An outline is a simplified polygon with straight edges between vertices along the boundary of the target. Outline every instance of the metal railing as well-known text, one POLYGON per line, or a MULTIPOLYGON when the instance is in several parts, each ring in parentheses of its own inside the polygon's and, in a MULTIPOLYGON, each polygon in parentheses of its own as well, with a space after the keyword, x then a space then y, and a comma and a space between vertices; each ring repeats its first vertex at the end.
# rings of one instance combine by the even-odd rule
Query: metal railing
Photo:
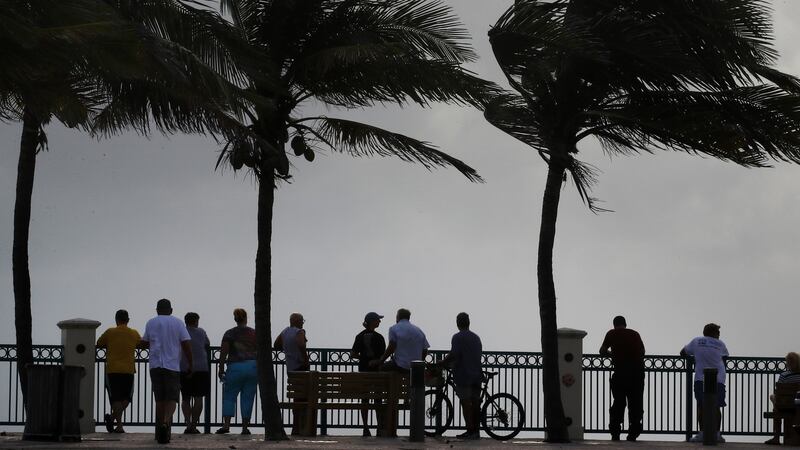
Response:
MULTIPOLYGON (((690 359, 669 355, 650 355, 645 358, 644 434, 685 434, 688 438, 695 427, 693 388, 693 365, 690 359)), ((779 373, 784 369, 783 358, 732 357, 727 360, 727 406, 723 411, 723 433, 734 435, 771 435, 772 421, 762 418, 762 413, 770 409, 769 396, 779 373)), ((508 392, 517 396, 524 405, 526 417, 523 431, 544 431, 544 414, 542 398, 541 353, 507 352, 483 352, 483 369, 499 373, 490 386, 492 392, 508 392)), ((583 422, 586 433, 608 433, 608 410, 612 402, 609 381, 613 369, 610 359, 593 354, 585 354, 583 358, 583 422)), ((0 386, 7 385, 6 392, 0 392, 0 425, 24 425, 24 410, 16 375, 15 346, 3 344, 0 348, 0 364, 7 364, 7 371, 0 365, 0 386)), ((131 426, 153 426, 155 414, 147 367, 147 349, 136 354, 136 376, 132 403, 126 411, 125 423, 131 426)), ((357 371, 357 361, 351 359, 349 349, 310 349, 311 369, 323 371, 357 371)), ((222 389, 215 376, 220 347, 212 347, 210 357, 212 384, 201 421, 207 430, 222 424, 221 408, 222 389)), ((322 435, 330 429, 361 429, 360 411, 321 411, 318 423, 322 435)), ((104 414, 111 412, 105 392, 105 351, 98 349, 96 362, 95 417, 102 426, 104 414)), ((62 362, 61 346, 35 346, 35 362, 39 364, 57 364, 62 362)), ((279 401, 285 401, 285 370, 283 354, 275 351, 274 355, 279 401)), ((259 425, 261 416, 258 394, 251 423, 259 425)), ((441 359, 446 352, 433 350, 428 356, 429 363, 441 359)), ((452 429, 465 429, 460 413, 455 415, 452 429)), ((402 412, 399 419, 399 428, 408 428, 408 412, 402 412)), ((283 420, 288 427, 291 423, 292 414, 284 410, 283 420)), ((184 425, 179 407, 175 417, 175 425, 184 425)), ((458 400, 452 392, 455 411, 461 411, 458 400)), ((238 411, 233 423, 240 423, 238 411)))

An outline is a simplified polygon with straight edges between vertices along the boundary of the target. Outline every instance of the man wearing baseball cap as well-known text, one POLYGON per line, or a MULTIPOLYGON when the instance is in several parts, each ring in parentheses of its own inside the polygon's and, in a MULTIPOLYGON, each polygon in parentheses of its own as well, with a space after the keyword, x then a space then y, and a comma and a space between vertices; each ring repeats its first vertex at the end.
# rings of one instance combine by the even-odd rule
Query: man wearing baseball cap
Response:
MULTIPOLYGON (((375 312, 370 312, 366 314, 362 325, 365 329, 356 335, 352 348, 351 357, 359 360, 359 372, 371 372, 378 371, 378 366, 370 366, 370 362, 377 359, 384 353, 386 346, 384 337, 376 331, 383 316, 375 312)), ((371 436, 368 425, 369 411, 366 409, 361 410, 363 429, 363 437, 371 436)), ((364 398, 363 403, 367 403, 370 401, 364 398)), ((376 415, 380 413, 376 408, 376 415)))

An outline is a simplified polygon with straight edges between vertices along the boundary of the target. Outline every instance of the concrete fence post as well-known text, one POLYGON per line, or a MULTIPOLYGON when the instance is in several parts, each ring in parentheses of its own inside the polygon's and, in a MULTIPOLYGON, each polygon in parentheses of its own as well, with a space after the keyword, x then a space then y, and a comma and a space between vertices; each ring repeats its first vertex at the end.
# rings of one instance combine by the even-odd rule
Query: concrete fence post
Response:
POLYGON ((583 340, 587 334, 586 331, 567 328, 558 328, 559 370, 561 377, 561 396, 570 440, 584 440, 584 430, 582 422, 582 372, 583 340))
POLYGON ((703 445, 717 445, 717 412, 719 409, 717 399, 718 395, 717 388, 717 376, 718 372, 717 368, 705 368, 703 372, 704 376, 703 385, 703 405, 702 414, 703 426, 701 431, 703 432, 703 445))
POLYGON ((58 322, 57 326, 61 329, 61 344, 63 348, 63 365, 68 366, 79 366, 84 368, 84 375, 80 382, 79 417, 81 435, 95 432, 94 404, 95 384, 95 366, 96 354, 95 350, 96 336, 96 329, 101 325, 99 321, 77 318, 58 322))
POLYGON ((425 442, 425 436, 424 430, 425 422, 425 391, 424 378, 425 362, 420 360, 411 361, 410 374, 410 394, 411 399, 410 420, 410 433, 409 442, 425 442))

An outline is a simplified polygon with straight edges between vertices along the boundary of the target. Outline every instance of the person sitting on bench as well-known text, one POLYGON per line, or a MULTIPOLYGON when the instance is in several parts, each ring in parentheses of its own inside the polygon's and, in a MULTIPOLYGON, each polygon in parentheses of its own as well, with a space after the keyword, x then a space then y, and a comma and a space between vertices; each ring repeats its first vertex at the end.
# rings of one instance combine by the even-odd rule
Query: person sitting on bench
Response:
MULTIPOLYGON (((788 369, 780 374, 776 383, 793 383, 800 384, 800 355, 795 352, 790 352, 785 356, 786 368, 788 369)), ((780 435, 782 427, 782 420, 780 416, 775 416, 773 419, 773 437, 766 441, 765 444, 772 445, 780 445, 780 435)), ((770 401, 775 404, 776 398, 774 394, 770 394, 770 401)))

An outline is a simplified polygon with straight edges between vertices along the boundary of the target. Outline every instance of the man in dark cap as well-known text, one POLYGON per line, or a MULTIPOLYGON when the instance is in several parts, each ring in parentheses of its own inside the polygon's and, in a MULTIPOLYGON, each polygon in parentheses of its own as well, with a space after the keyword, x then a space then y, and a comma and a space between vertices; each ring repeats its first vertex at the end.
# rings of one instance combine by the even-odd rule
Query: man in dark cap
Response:
MULTIPOLYGON (((384 316, 380 315, 375 312, 369 312, 365 317, 362 324, 365 329, 356 335, 352 348, 351 357, 359 360, 359 372, 371 372, 378 371, 378 367, 372 367, 369 362, 380 357, 386 349, 386 345, 384 337, 379 333, 376 330, 384 316)), ((361 411, 363 427, 363 437, 371 436, 368 424, 369 410, 363 409, 361 411)), ((364 398, 363 403, 367 403, 370 401, 364 398)), ((380 411, 376 408, 376 415, 380 411)))
POLYGON ((614 328, 608 331, 598 353, 603 356, 611 356, 614 369, 610 382, 613 402, 609 411, 610 419, 609 427, 613 441, 619 441, 625 409, 627 402, 629 423, 627 441, 636 441, 642 430, 644 379, 644 345, 638 332, 628 328, 624 316, 616 316, 613 320, 614 328))

